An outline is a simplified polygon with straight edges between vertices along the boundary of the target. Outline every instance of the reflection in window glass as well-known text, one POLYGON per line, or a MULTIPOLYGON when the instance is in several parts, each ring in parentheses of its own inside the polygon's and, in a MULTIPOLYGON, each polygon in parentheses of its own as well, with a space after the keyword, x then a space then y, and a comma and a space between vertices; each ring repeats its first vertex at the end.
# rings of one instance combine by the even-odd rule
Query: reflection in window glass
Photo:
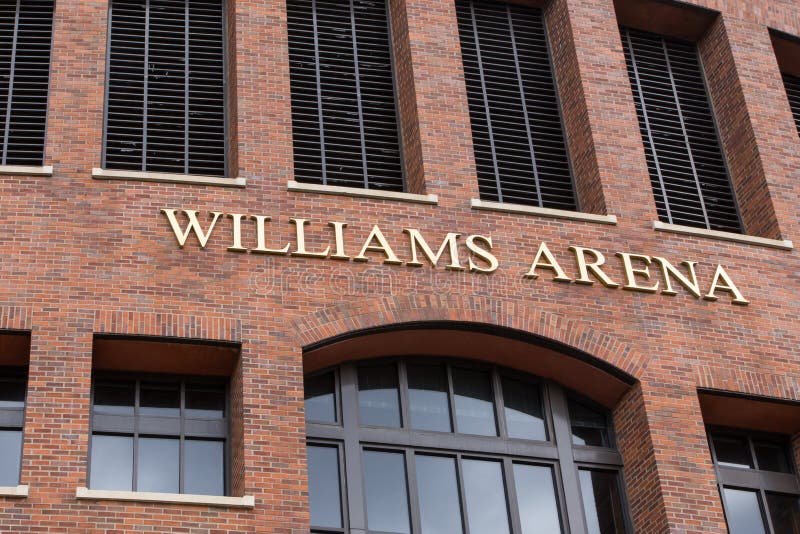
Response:
POLYGON ((730 534, 766 534, 757 492, 728 488, 724 488, 724 493, 726 505, 726 517, 730 534))
POLYGON ((715 436, 712 438, 716 455, 718 465, 733 467, 750 468, 754 467, 746 439, 737 437, 723 436, 715 436))
POLYGON ((20 408, 24 407, 25 395, 25 383, 21 380, 4 380, 0 382, 0 408, 20 408))
POLYGON ((780 534, 800 534, 800 499, 796 496, 773 494, 767 493, 767 499, 768 509, 773 526, 774 532, 780 534))
POLYGON ((568 401, 568 407, 571 423, 573 445, 582 445, 608 447, 610 443, 607 430, 608 423, 605 414, 571 398, 568 401))
POLYGON ((133 478, 133 437, 123 436, 93 435, 91 443, 91 462, 89 488, 97 490, 132 490, 133 478))
POLYGON ((139 413, 142 415, 165 416, 180 416, 180 390, 178 384, 170 385, 154 385, 142 384, 140 388, 140 406, 139 413))
POLYGON ((222 419, 225 415, 225 391, 223 387, 203 386, 190 386, 186 385, 186 416, 191 418, 214 419, 222 419))
POLYGON ((504 410, 509 437, 524 439, 544 441, 547 437, 541 403, 541 396, 538 386, 520 381, 504 378, 502 382, 502 386, 504 405, 504 410))
POLYGON ((407 366, 408 385, 409 389, 408 393, 411 425, 412 429, 451 432, 450 410, 448 399, 448 386, 445 368, 440 366, 430 366, 411 365, 407 366))
POLYGON ((139 438, 138 443, 137 484, 137 491, 172 493, 179 493, 179 449, 180 443, 178 439, 149 438, 139 438))
POLYGON ((514 464, 514 477, 521 523, 523 534, 561 534, 561 530, 552 469, 551 467, 518 464, 514 464))
POLYGON ((763 470, 787 473, 792 472, 788 461, 785 448, 782 444, 778 443, 763 441, 755 441, 754 446, 755 454, 759 469, 763 470))
POLYGON ((333 423, 337 421, 336 413, 335 394, 335 374, 331 372, 307 378, 304 383, 305 393, 305 419, 310 422, 333 423))
POLYGON ((369 426, 400 427, 400 415, 397 371, 395 365, 376 367, 363 367, 358 369, 359 403, 360 424, 369 426))
POLYGON ((94 390, 93 411, 97 413, 123 415, 134 415, 135 390, 133 382, 115 382, 113 383, 100 383, 96 384, 94 390))
POLYGON ((587 533, 592 534, 624 534, 624 524, 619 491, 616 474, 611 472, 584 470, 580 470, 579 474, 585 515, 587 524, 587 533))
POLYGON ((416 455, 415 460, 420 509, 421 527, 422 534, 457 534, 463 532, 455 459, 451 458, 422 455, 416 455))
POLYGON ((453 369, 452 372, 458 433, 492 436, 497 436, 497 431, 493 401, 493 395, 489 373, 464 369, 453 369))
POLYGON ((15 486, 19 484, 22 443, 22 432, 18 430, 4 430, 0 432, 0 486, 15 486))
POLYGON ((505 487, 501 463, 494 461, 470 460, 463 460, 462 464, 469 531, 475 533, 509 534, 509 521, 505 487))
POLYGON ((403 453, 393 453, 373 451, 364 451, 363 459, 366 501, 367 507, 367 521, 369 530, 391 533, 402 534, 410 534, 410 528, 404 457, 403 453))
POLYGON ((225 491, 224 484, 224 442, 191 439, 184 442, 185 484, 184 492, 189 494, 210 495, 224 495, 225 491))
POLYGON ((341 497, 338 449, 334 447, 308 446, 308 455, 309 499, 310 506, 311 525, 315 527, 336 528, 342 528, 341 497))

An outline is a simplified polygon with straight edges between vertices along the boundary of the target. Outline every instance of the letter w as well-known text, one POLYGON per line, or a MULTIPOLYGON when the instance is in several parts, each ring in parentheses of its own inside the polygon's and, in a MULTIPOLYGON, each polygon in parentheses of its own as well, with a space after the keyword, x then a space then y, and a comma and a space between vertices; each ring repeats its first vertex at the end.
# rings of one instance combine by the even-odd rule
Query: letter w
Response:
POLYGON ((177 210, 169 209, 163 209, 160 211, 166 215, 171 225, 173 231, 180 247, 183 248, 190 234, 194 232, 202 249, 205 247, 218 219, 223 214, 220 212, 211 212, 213 218, 208 228, 207 232, 204 232, 197 218, 197 211, 193 210, 181 210, 187 216, 189 223, 185 230, 182 230, 175 214, 177 210))

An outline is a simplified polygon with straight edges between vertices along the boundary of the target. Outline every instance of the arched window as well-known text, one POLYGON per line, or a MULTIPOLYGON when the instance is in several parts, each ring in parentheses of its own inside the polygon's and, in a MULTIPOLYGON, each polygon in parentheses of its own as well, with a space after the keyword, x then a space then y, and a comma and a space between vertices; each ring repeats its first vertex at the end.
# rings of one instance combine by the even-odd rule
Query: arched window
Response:
POLYGON ((601 408, 562 389, 559 385, 503 368, 458 360, 408 358, 350 363, 310 375, 305 381, 311 531, 317 533, 489 534, 626 533, 621 475, 621 457, 613 447, 614 439, 608 414, 601 408))

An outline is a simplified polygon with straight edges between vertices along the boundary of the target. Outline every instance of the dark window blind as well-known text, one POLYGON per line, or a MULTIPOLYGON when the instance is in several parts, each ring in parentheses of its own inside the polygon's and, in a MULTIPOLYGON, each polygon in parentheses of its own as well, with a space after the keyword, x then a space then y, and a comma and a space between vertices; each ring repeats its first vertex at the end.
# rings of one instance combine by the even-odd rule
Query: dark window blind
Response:
POLYGON ((721 149, 696 45, 637 30, 621 28, 622 40, 659 218, 663 222, 722 231, 742 232, 741 225, 726 166, 721 149))
POLYGON ((113 0, 111 8, 106 131, 105 136, 105 167, 113 169, 221 176, 225 176, 225 101, 223 0, 113 0))
POLYGON ((0 120, 3 128, 2 151, 2 164, 15 165, 42 165, 44 157, 45 131, 48 94, 54 2, 50 0, 19 0, 0 2, 0 120))
POLYGON ((298 182, 398 191, 403 191, 404 185, 398 127, 387 9, 386 2, 379 0, 287 0, 295 178, 298 182))
POLYGON ((456 4, 480 193, 481 199, 569 210, 576 210, 574 190, 541 10, 517 5, 484 1, 457 0, 456 4))
POLYGON ((783 81, 798 132, 800 135, 800 77, 787 74, 783 74, 783 81))

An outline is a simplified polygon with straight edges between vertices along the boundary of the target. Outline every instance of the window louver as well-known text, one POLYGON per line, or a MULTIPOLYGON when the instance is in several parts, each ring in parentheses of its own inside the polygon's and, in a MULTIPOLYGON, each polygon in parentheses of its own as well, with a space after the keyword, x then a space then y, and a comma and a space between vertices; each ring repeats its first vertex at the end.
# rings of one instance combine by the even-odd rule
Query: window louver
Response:
POLYGON ((456 4, 480 193, 481 199, 569 210, 576 210, 574 190, 541 10, 517 5, 483 1, 457 0, 456 4))
POLYGON ((3 127, 2 154, 2 164, 15 165, 43 165, 49 78, 54 2, 50 0, 18 0, 0 4, 0 120, 3 127))
POLYGON ((388 23, 387 6, 383 0, 287 0, 295 175, 296 181, 331 185, 399 191, 404 189, 388 23))
POLYGON ((797 129, 800 136, 800 77, 794 76, 787 74, 783 74, 783 80, 786 91, 797 129))
POLYGON ((220 176, 225 176, 225 104, 223 6, 221 0, 112 0, 107 97, 107 116, 104 166, 115 169, 220 176))
POLYGON ((708 97, 696 45, 637 30, 621 28, 622 38, 642 136, 659 218, 663 222, 722 231, 741 232, 741 225, 726 166, 720 147, 712 110, 708 97))

